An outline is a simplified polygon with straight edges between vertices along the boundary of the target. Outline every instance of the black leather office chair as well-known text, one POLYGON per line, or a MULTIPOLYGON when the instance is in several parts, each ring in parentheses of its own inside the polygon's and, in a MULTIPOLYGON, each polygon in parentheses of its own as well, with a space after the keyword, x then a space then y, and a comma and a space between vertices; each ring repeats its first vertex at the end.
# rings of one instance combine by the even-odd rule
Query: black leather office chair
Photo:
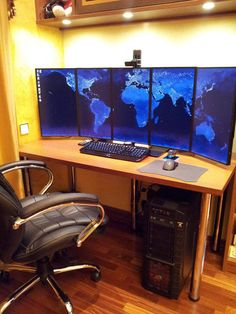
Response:
POLYGON ((48 283, 65 306, 67 313, 73 313, 72 305, 68 297, 60 288, 54 278, 54 275, 69 271, 88 268, 91 269, 91 278, 95 281, 100 280, 100 269, 97 265, 89 264, 78 264, 57 269, 53 268, 51 261, 55 253, 71 246, 77 245, 78 248, 98 227, 103 226, 105 216, 103 208, 95 195, 80 193, 45 193, 52 182, 53 176, 51 172, 42 161, 19 161, 14 163, 8 164, 0 167, 0 270, 2 274, 10 272, 12 270, 16 270, 35 273, 33 278, 28 281, 15 291, 5 300, 0 305, 0 313, 3 313, 14 301, 38 282, 48 283), (49 177, 49 181, 44 189, 36 196, 29 196, 22 200, 17 197, 13 189, 3 174, 16 169, 27 169, 29 168, 41 169, 47 171, 49 177))

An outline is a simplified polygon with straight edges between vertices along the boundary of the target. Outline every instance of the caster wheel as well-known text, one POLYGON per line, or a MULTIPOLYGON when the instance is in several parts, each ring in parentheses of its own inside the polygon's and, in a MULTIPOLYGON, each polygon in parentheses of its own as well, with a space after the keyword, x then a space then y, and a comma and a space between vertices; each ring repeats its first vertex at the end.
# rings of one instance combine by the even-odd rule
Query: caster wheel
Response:
POLYGON ((93 271, 91 274, 91 280, 95 281, 93 282, 98 282, 101 278, 101 271, 93 271))

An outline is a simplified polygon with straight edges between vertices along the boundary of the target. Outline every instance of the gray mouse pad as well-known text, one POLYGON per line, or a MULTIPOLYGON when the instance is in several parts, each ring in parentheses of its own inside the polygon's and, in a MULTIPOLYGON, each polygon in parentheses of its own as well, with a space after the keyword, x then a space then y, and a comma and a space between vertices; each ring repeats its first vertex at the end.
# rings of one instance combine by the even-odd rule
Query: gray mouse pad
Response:
POLYGON ((178 163, 178 165, 174 170, 170 171, 164 170, 162 169, 164 162, 163 160, 156 160, 138 169, 139 172, 157 174, 174 178, 184 181, 189 182, 195 182, 199 179, 201 175, 207 171, 209 169, 196 166, 186 164, 182 163, 178 163))

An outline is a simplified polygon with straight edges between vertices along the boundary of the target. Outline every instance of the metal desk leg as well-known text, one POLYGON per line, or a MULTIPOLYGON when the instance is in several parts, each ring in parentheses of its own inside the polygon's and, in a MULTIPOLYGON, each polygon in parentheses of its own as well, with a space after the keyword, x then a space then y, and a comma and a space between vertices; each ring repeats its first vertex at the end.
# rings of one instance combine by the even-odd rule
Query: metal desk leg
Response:
POLYGON ((207 237, 207 233, 209 217, 211 200, 211 195, 206 193, 202 195, 201 205, 200 220, 199 229, 197 243, 196 251, 196 255, 194 265, 192 276, 191 286, 190 291, 189 298, 194 301, 198 301, 200 299, 200 295, 199 291, 200 289, 201 277, 203 269, 205 254, 206 245, 207 237))
POLYGON ((219 197, 217 205, 217 212, 215 224, 214 237, 212 246, 212 250, 216 252, 218 249, 220 238, 220 229, 222 217, 223 200, 223 196, 222 196, 220 197, 219 197))
POLYGON ((132 179, 131 182, 131 207, 132 223, 132 229, 135 230, 136 230, 136 187, 137 183, 135 179, 132 179))
POLYGON ((71 192, 75 192, 76 190, 76 178, 75 167, 73 166, 68 166, 70 179, 70 188, 71 192))
MULTIPOLYGON (((29 171, 28 169, 22 169, 22 173, 23 183, 24 193, 26 197, 32 195, 32 189, 30 176, 29 171)), ((23 160, 27 160, 27 157, 23 157, 23 160)))

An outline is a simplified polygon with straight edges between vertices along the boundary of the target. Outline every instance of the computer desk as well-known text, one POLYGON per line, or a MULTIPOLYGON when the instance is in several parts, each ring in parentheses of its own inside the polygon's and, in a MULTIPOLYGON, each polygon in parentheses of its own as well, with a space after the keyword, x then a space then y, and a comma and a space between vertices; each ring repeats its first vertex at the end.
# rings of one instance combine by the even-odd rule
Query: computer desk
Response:
MULTIPOLYGON (((210 162, 197 157, 179 154, 180 157, 179 162, 206 168, 209 169, 199 179, 197 182, 186 182, 168 177, 158 175, 138 172, 139 168, 155 160, 153 157, 148 157, 141 162, 136 163, 83 154, 80 153, 77 139, 42 139, 24 145, 19 148, 20 157, 26 159, 38 159, 46 161, 52 161, 67 165, 71 171, 72 177, 72 190, 75 190, 75 168, 79 168, 91 170, 98 172, 110 174, 130 178, 132 185, 131 209, 133 225, 135 228, 135 192, 136 182, 139 181, 190 190, 202 193, 200 221, 199 226, 199 230, 196 248, 196 254, 194 266, 192 274, 192 279, 189 296, 191 300, 196 301, 200 298, 200 290, 201 276, 203 269, 207 236, 211 199, 213 195, 218 196, 222 199, 226 189, 231 183, 233 186, 232 192, 236 190, 236 180, 235 169, 236 163, 226 166, 210 162)), ((229 202, 231 203, 232 193, 231 193, 229 202)))

